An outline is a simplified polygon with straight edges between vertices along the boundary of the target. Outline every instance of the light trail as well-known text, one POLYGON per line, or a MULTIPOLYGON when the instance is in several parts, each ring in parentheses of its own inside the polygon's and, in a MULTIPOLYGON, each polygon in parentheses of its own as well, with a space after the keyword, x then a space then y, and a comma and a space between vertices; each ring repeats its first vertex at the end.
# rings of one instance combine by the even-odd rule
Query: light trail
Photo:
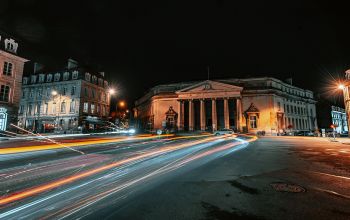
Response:
MULTIPOLYGON (((101 139, 93 138, 95 139, 85 141, 68 143, 62 144, 39 145, 19 147, 1 148, 0 149, 0 155, 9 154, 22 153, 26 152, 39 151, 57 149, 64 148, 68 148, 72 150, 77 151, 72 147, 77 147, 89 145, 104 144, 114 143, 125 142, 133 140, 142 140, 157 139, 158 137, 159 136, 149 135, 139 135, 141 136, 133 137, 125 137, 111 138, 101 139)), ((173 137, 175 136, 171 134, 161 135, 162 138, 167 138, 163 140, 192 139, 190 138, 208 137, 213 135, 197 135, 189 136, 181 137, 183 136, 177 137, 173 137)))
POLYGON ((172 145, 165 147, 146 153, 129 158, 125 159, 87 171, 80 174, 74 175, 54 181, 50 183, 35 187, 19 192, 0 198, 0 205, 4 205, 16 201, 38 194, 67 184, 93 175, 131 162, 139 160, 145 158, 151 157, 173 151, 177 150, 191 146, 215 140, 222 137, 210 137, 207 138, 177 145, 172 145))
MULTIPOLYGON (((29 133, 33 135, 38 136, 55 144, 60 146, 71 150, 79 153, 84 155, 85 153, 81 151, 74 149, 68 146, 62 144, 49 138, 45 137, 41 135, 35 134, 22 128, 11 123, 10 125, 18 129, 29 133)), ((1 155, 1 151, 0 153, 1 155)))
POLYGON ((62 215, 58 218, 66 218, 79 211, 98 202, 115 193, 119 192, 124 189, 145 180, 157 175, 162 175, 164 174, 180 168, 184 166, 189 163, 193 162, 196 160, 221 152, 226 151, 236 146, 243 145, 241 148, 237 149, 234 148, 233 150, 239 150, 247 146, 249 142, 257 140, 253 138, 252 140, 246 141, 242 139, 237 138, 233 138, 240 142, 230 143, 226 144, 217 148, 207 150, 207 151, 191 156, 186 155, 158 169, 138 178, 129 181, 118 186, 114 188, 92 196, 82 200, 69 207, 65 208, 42 218, 40 219, 50 219, 58 215, 62 215))

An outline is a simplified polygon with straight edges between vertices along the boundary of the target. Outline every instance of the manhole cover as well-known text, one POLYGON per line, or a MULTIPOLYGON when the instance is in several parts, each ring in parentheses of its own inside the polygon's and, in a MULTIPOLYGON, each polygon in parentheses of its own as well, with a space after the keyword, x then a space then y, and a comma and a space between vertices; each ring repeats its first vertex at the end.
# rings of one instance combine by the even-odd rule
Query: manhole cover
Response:
POLYGON ((294 184, 282 183, 273 183, 269 185, 273 186, 271 187, 277 191, 282 192, 286 192, 299 193, 307 191, 302 187, 294 184))

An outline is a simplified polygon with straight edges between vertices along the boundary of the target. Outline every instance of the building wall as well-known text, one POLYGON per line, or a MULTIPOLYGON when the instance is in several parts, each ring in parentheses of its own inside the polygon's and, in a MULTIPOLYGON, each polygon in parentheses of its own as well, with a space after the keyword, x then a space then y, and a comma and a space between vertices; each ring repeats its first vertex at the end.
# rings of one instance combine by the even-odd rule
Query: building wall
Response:
MULTIPOLYGON (((217 80, 223 83, 240 86, 244 89, 241 93, 242 99, 242 110, 241 125, 249 132, 253 132, 264 131, 269 134, 275 134, 289 130, 295 131, 304 130, 317 130, 316 109, 312 91, 302 89, 288 84, 277 79, 265 77, 265 78, 217 80), (254 129, 250 128, 249 120, 246 120, 245 113, 252 104, 258 109, 258 113, 257 128, 254 129), (290 129, 287 128, 290 124, 290 129)), ((184 89, 180 85, 191 86, 191 84, 181 83, 177 84, 173 84, 158 86, 136 102, 137 116, 140 119, 148 119, 153 117, 153 129, 157 129, 162 127, 162 123, 165 119, 165 113, 171 105, 175 111, 179 113, 179 103, 173 95, 179 89, 184 89), (161 94, 162 89, 167 91, 167 93, 161 94)))
POLYGON ((19 126, 40 132, 78 132, 87 129, 93 129, 97 128, 96 124, 101 124, 103 120, 107 120, 110 108, 110 99, 108 91, 108 83, 102 78, 79 69, 73 69, 50 73, 46 73, 32 74, 23 78, 23 92, 19 112, 19 126), (88 108, 84 111, 84 103, 87 103, 88 108), (54 90, 58 95, 51 94, 54 90), (54 129, 52 131, 52 125, 54 125, 54 129), (57 80, 54 78, 58 76, 57 80))
POLYGON ((7 51, 0 50, 0 86, 9 86, 10 90, 8 98, 8 101, 0 101, 0 108, 2 108, 2 111, 6 111, 7 116, 6 129, 14 130, 14 128, 10 127, 10 123, 17 124, 17 116, 18 108, 20 100, 21 92, 21 82, 23 73, 24 63, 29 61, 11 53, 5 52, 7 51), (3 74, 5 62, 12 63, 12 72, 10 76, 3 74))

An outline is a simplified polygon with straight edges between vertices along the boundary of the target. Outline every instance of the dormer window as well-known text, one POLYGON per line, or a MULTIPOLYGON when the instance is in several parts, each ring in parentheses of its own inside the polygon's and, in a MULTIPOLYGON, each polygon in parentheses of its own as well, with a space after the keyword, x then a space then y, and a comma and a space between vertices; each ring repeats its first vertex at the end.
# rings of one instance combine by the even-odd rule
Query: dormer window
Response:
POLYGON ((73 71, 72 75, 72 79, 77 79, 78 77, 78 71, 73 71))
POLYGON ((65 72, 63 76, 63 80, 68 80, 69 78, 69 72, 65 72))
POLYGON ((87 73, 85 73, 85 80, 89 82, 91 81, 91 74, 87 73))
POLYGON ((13 64, 9 62, 4 62, 3 71, 3 75, 10 76, 12 75, 13 64))
POLYGON ((48 74, 47 77, 46 83, 47 82, 51 82, 52 80, 52 74, 48 74))
POLYGON ((44 74, 40 74, 39 77, 39 83, 40 83, 44 82, 45 76, 44 74))
POLYGON ((56 73, 54 76, 54 81, 59 81, 60 79, 60 73, 56 73))
POLYGON ((17 43, 12 39, 5 39, 4 44, 5 42, 5 49, 8 51, 15 53, 17 52, 18 44, 19 43, 17 43))
POLYGON ((96 76, 92 76, 92 82, 93 84, 97 84, 97 77, 96 76))
POLYGON ((25 85, 29 84, 28 83, 28 78, 27 77, 23 77, 23 82, 21 82, 25 85))
POLYGON ((31 78, 31 83, 36 83, 36 80, 37 76, 36 75, 32 75, 31 78))

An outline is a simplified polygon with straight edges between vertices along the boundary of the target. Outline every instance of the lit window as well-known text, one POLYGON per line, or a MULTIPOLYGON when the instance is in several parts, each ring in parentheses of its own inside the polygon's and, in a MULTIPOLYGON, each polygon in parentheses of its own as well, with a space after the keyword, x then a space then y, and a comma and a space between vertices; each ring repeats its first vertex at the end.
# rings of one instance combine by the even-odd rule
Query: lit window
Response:
POLYGON ((94 114, 95 112, 95 104, 91 104, 91 114, 94 114))
POLYGON ((250 124, 250 128, 254 129, 257 128, 257 120, 256 122, 257 116, 250 116, 249 118, 250 124))
POLYGON ((85 102, 84 101, 83 112, 88 113, 88 104, 89 103, 85 102))
POLYGON ((12 74, 13 64, 8 62, 4 62, 3 71, 3 75, 11 76, 12 74))
POLYGON ((66 109, 66 104, 67 103, 63 102, 61 104, 61 113, 65 113, 66 109))
POLYGON ((70 104, 70 112, 74 112, 75 110, 75 103, 73 99, 72 102, 70 104))
POLYGON ((56 105, 57 104, 53 103, 52 108, 52 114, 55 114, 56 112, 56 105))
POLYGON ((0 101, 7 102, 9 101, 9 97, 10 87, 5 85, 1 85, 0 90, 0 101))

